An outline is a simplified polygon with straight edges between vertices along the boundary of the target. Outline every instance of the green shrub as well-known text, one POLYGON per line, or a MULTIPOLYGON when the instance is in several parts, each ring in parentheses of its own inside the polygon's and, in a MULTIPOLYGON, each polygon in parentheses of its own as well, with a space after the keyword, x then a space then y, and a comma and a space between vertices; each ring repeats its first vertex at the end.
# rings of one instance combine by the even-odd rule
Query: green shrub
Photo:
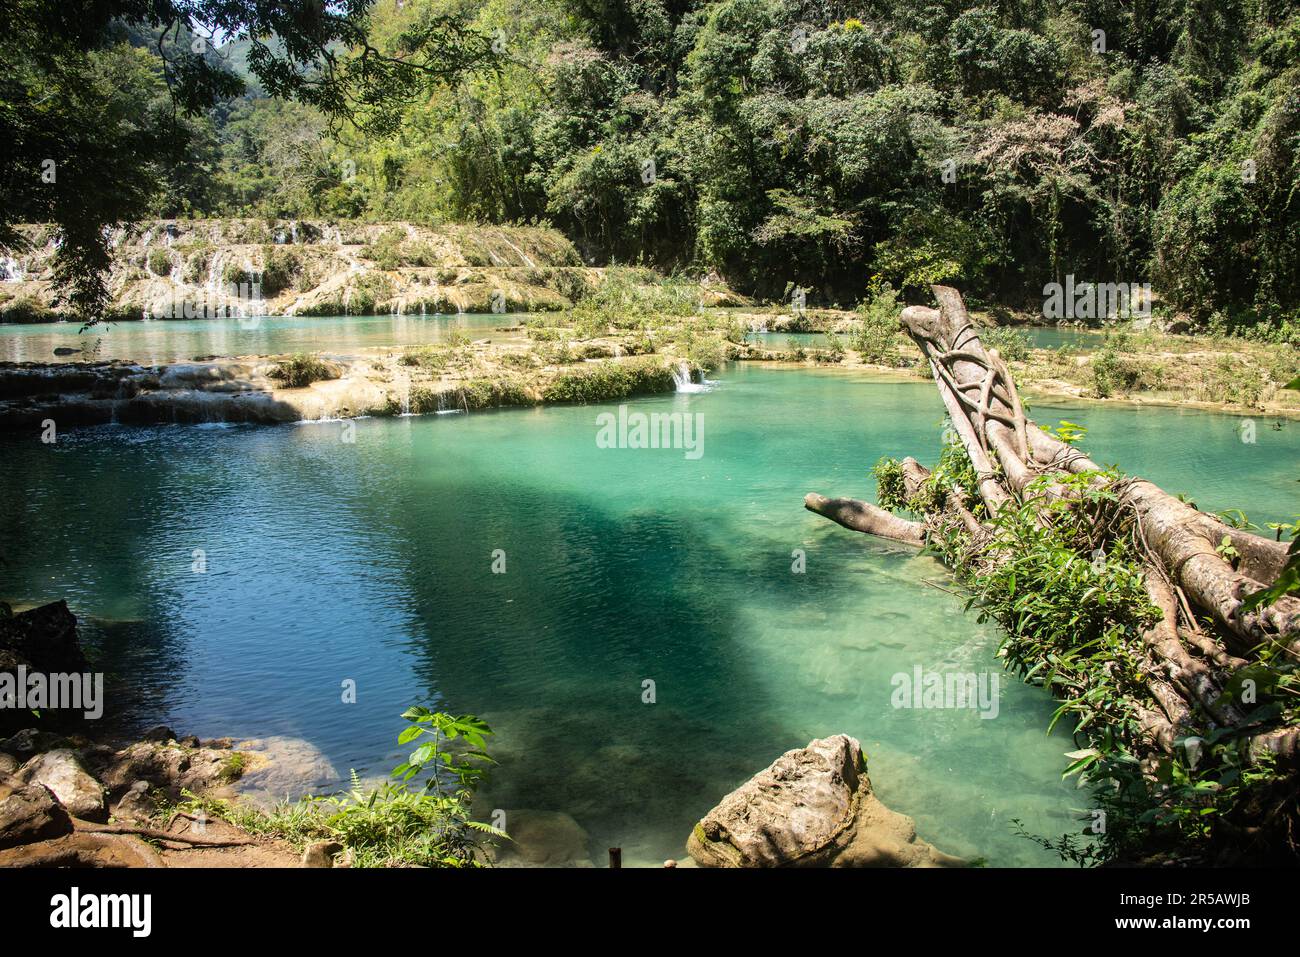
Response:
POLYGON ((147 261, 149 270, 153 275, 165 277, 170 275, 172 268, 172 260, 170 251, 165 248, 156 248, 149 251, 147 261))
POLYGON ((337 378, 337 373, 328 365, 315 356, 302 353, 298 353, 278 363, 269 374, 271 378, 283 382, 286 388, 303 388, 317 381, 337 378))
POLYGON ((675 387, 672 369, 657 359, 638 359, 602 362, 580 369, 561 373, 545 388, 544 399, 549 402, 593 402, 618 400, 637 394, 652 394, 672 391, 675 387))
POLYGON ((418 347, 407 347, 398 361, 401 365, 409 367, 418 367, 433 371, 441 371, 449 365, 452 359, 451 351, 430 345, 426 345, 418 347))
POLYGON ((997 349, 1003 359, 1009 361, 1024 361, 1028 359, 1031 351, 1030 338, 1027 333, 1005 326, 991 326, 979 330, 980 341, 987 348, 997 349))
POLYGON ((55 321, 58 317, 44 302, 31 295, 23 295, 0 302, 0 322, 11 323, 38 323, 55 321))
POLYGON ((699 308, 699 284, 680 276, 660 279, 651 271, 612 267, 607 269, 601 281, 593 291, 581 298, 572 311, 575 322, 591 321, 621 329, 641 328, 665 316, 683 317, 695 314, 699 308))
POLYGON ((1104 398, 1129 392, 1140 381, 1140 371, 1134 363, 1122 357, 1118 350, 1109 342, 1094 355, 1091 364, 1093 390, 1098 397, 1104 398))
POLYGON ((298 288, 303 271, 303 262, 297 252, 276 246, 264 247, 264 265, 261 277, 261 292, 264 297, 273 297, 284 291, 298 288))
POLYGON ((391 279, 384 274, 371 272, 360 276, 353 280, 347 300, 347 314, 352 315, 372 315, 376 313, 377 308, 391 299, 394 291, 394 285, 391 279))
POLYGON ((901 310, 897 294, 888 284, 874 287, 856 309, 861 323, 852 335, 852 345, 866 363, 882 364, 893 357, 895 344, 900 334, 899 314, 901 310))
POLYGON ((407 760, 392 770, 395 781, 365 790, 354 770, 349 792, 329 797, 307 797, 297 802, 283 803, 268 812, 189 794, 181 809, 207 813, 224 818, 251 833, 272 835, 301 848, 312 841, 331 840, 341 844, 353 867, 479 867, 487 861, 482 844, 484 837, 506 838, 505 832, 471 818, 471 803, 489 764, 494 763, 486 751, 486 740, 493 733, 487 724, 473 715, 454 716, 417 707, 402 714, 411 725, 398 738, 399 744, 418 744, 407 760))
POLYGON ((402 246, 406 239, 406 231, 400 228, 392 228, 385 231, 359 251, 359 255, 374 262, 380 269, 389 270, 399 268, 403 263, 402 246))

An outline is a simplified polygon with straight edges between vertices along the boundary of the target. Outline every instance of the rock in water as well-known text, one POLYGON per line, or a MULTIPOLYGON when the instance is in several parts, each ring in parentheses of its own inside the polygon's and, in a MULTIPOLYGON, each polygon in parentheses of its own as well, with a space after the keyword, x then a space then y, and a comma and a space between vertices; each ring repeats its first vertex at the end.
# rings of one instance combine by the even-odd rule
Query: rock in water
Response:
POLYGON ((71 815, 89 821, 102 822, 108 820, 104 787, 82 767, 72 750, 61 749, 43 753, 31 759, 19 770, 19 777, 27 783, 42 785, 50 791, 71 815))
POLYGON ((0 649, 9 650, 22 658, 34 669, 46 672, 84 672, 88 667, 79 644, 76 627, 77 619, 69 610, 65 601, 60 600, 0 620, 0 649))
POLYGON ((687 842, 687 851, 701 867, 778 867, 783 866, 900 867, 963 866, 963 860, 941 853, 916 836, 912 820, 887 808, 873 795, 859 741, 842 734, 813 741, 805 748, 790 750, 725 798, 697 824, 687 842))
MULTIPOLYGON (((11 676, 10 680, 16 682, 22 667, 28 672, 78 674, 87 671, 88 665, 79 645, 76 627, 77 620, 64 601, 59 601, 0 619, 0 671, 11 676)), ((32 719, 30 711, 11 707, 0 707, 0 736, 12 735, 32 719)), ((58 713, 54 712, 50 717, 55 719, 58 713)))

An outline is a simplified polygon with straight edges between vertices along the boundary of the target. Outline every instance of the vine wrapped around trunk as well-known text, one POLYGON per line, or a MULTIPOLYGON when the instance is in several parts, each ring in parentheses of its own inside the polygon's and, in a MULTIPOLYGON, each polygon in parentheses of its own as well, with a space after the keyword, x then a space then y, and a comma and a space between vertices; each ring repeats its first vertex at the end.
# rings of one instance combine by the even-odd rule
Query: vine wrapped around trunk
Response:
POLYGON ((1028 419, 1007 366, 994 349, 985 349, 956 289, 933 286, 938 308, 911 306, 901 310, 901 327, 923 352, 949 417, 952 435, 933 472, 911 459, 882 461, 876 468, 880 505, 809 493, 804 506, 853 530, 935 549, 972 594, 986 617, 994 617, 1008 632, 999 654, 1028 679, 1047 685, 1062 702, 1058 715, 1076 721, 1076 738, 1087 739, 1068 770, 1088 775, 1108 822, 1089 843, 1070 836, 1048 845, 1079 860, 1134 860, 1141 856, 1222 862, 1296 857, 1300 744, 1296 667, 1300 657, 1300 599, 1284 595, 1258 604, 1246 600, 1278 578, 1288 560, 1287 546, 1200 511, 1145 480, 1102 468, 1073 445, 1078 433, 1064 426, 1056 435, 1028 419))

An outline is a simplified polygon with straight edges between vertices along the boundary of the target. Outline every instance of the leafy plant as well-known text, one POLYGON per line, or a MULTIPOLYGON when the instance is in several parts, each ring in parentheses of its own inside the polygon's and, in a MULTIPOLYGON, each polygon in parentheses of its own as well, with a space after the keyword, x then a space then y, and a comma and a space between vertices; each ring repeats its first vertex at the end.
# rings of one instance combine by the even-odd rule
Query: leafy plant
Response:
POLYGON ((981 342, 985 347, 997 349, 1002 358, 1009 361, 1024 361, 1030 356, 1030 340, 1027 334, 1019 330, 1005 326, 992 326, 981 329, 979 333, 981 342))
POLYGON ((268 374, 272 378, 282 381, 286 388, 303 388, 317 381, 337 378, 337 374, 332 367, 315 356, 303 353, 297 353, 289 358, 278 363, 268 374))
POLYGON ((368 789, 353 771, 349 790, 340 794, 282 803, 269 812, 187 793, 183 808, 218 815, 251 832, 272 835, 300 847, 312 841, 326 839, 338 841, 354 867, 477 867, 487 863, 482 844, 484 837, 508 838, 504 831, 471 818, 470 804, 491 760, 485 744, 493 732, 485 722, 472 715, 455 716, 415 706, 402 715, 411 725, 400 734, 398 743, 418 742, 418 747, 391 774, 396 779, 368 789))

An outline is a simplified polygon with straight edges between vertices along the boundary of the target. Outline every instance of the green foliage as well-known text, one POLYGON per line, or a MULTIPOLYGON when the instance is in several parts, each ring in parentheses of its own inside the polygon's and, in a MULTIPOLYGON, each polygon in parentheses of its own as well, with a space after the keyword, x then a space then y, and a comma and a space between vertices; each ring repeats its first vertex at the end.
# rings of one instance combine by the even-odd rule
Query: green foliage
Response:
POLYGON ((979 333, 982 344, 987 348, 996 348, 1003 359, 1009 361, 1025 361, 1030 356, 1030 340, 1027 334, 1014 328, 1003 326, 994 326, 981 329, 979 333))
POLYGON ((1088 429, 1083 426, 1062 419, 1056 428, 1045 425, 1040 427, 1043 432, 1069 445, 1073 445, 1086 436, 1088 429))
POLYGON ((887 284, 874 284, 871 294, 859 304, 856 311, 860 317, 860 324, 853 334, 851 340, 853 348, 859 352, 864 361, 880 364, 888 363, 895 354, 895 347, 901 333, 899 316, 901 308, 897 293, 887 284))
POLYGON ((1268 605, 1282 597, 1300 595, 1300 521, 1271 525, 1279 534, 1288 533, 1293 538, 1287 552, 1287 560, 1274 582, 1266 588, 1253 592, 1245 597, 1242 603, 1242 613, 1248 612, 1256 608, 1268 605))
POLYGON ((898 459, 886 457, 879 460, 872 470, 877 483, 877 502, 883 508, 895 511, 907 508, 907 498, 901 465, 898 459))
POLYGON ((942 509, 949 493, 956 491, 976 515, 982 515, 984 508, 978 489, 978 477, 966 451, 957 436, 950 435, 941 450, 938 462, 912 499, 905 506, 914 513, 920 515, 932 510, 942 509))
MULTIPOLYGON (((215 129, 251 80, 273 97, 297 100, 336 128, 346 119, 377 138, 397 131, 403 110, 446 81, 489 66, 496 60, 489 36, 469 28, 461 16, 425 6, 380 39, 372 18, 374 4, 353 0, 304 8, 297 0, 231 0, 185 3, 176 0, 7 0, 0 49, 5 70, 0 82, 0 138, 7 146, 0 164, 0 244, 14 248, 24 241, 15 223, 53 222, 62 238, 55 264, 57 284, 86 319, 100 319, 109 296, 104 276, 111 259, 109 242, 113 227, 149 215, 183 215, 220 205, 210 186, 223 180, 208 173, 217 160, 215 129), (243 76, 228 69, 237 51, 243 76), (212 47, 212 36, 227 41, 220 54, 212 47)), ((285 143, 295 153, 306 144, 290 136, 285 143)))
POLYGON ((1132 361, 1124 357, 1120 351, 1108 337, 1106 344, 1094 354, 1090 366, 1092 377, 1093 390, 1098 397, 1104 398, 1127 393, 1135 387, 1140 380, 1140 371, 1132 361))
POLYGON ((699 293, 697 283, 681 275, 661 279, 647 269, 611 268, 606 270, 599 285, 581 297, 570 314, 579 328, 601 335, 610 327, 617 329, 638 329, 661 323, 665 317, 683 317, 695 314, 699 308, 699 293))
MULTIPOLYGON (((151 212, 213 212, 427 222, 554 223, 594 262, 638 263, 724 274, 737 289, 773 296, 793 282, 826 302, 861 297, 865 276, 877 276, 911 299, 937 281, 957 283, 970 295, 1026 302, 1067 273, 1092 281, 1153 282, 1165 306, 1226 330, 1288 342, 1300 339, 1300 155, 1295 62, 1300 15, 1292 5, 1201 7, 1175 0, 1158 9, 1068 1, 1004 11, 976 0, 924 7, 880 3, 852 18, 840 6, 757 0, 587 5, 550 0, 409 0, 402 4, 341 3, 304 20, 290 3, 163 3, 147 17, 138 4, 15 0, 19 28, 3 37, 7 103, 42 102, 44 111, 7 110, 3 139, 16 145, 0 219, 52 220, 69 228, 64 278, 91 275, 107 261, 99 226, 151 212), (216 26, 233 39, 221 57, 187 55, 189 30, 216 26), (77 189, 47 187, 32 177, 45 155, 78 171, 77 189), (504 56, 488 46, 499 28, 511 38, 504 56), (1106 55, 1091 51, 1093 27, 1106 31, 1106 55), (310 66, 323 48, 330 68, 318 81, 310 66), (805 29, 807 45, 796 54, 788 38, 805 29), (182 109, 175 123, 164 72, 182 109)), ((431 250, 387 240, 368 252, 382 268, 433 262, 431 250)), ((1099 390, 1123 391, 1124 362, 1106 359, 1099 390)), ((84 286, 78 302, 95 302, 103 287, 84 286)), ((559 290, 575 303, 583 290, 559 290)))
POLYGON ((151 249, 147 257, 148 270, 154 275, 165 277, 170 274, 172 267, 171 255, 168 250, 160 248, 151 249))
MULTIPOLYGON (((1248 753, 1246 738, 1272 722, 1296 720, 1295 691, 1300 684, 1293 665, 1274 657, 1237 672, 1225 684, 1225 694, 1241 707, 1243 681, 1251 680, 1250 719, 1240 728, 1189 729, 1171 754, 1151 750, 1143 714, 1158 710, 1150 685, 1164 676, 1149 674, 1149 650, 1143 634, 1161 615, 1147 597, 1141 546, 1132 514, 1117 507, 1121 475, 1108 471, 1044 477, 1030 482, 1020 501, 1009 502, 987 522, 991 533, 974 539, 962 524, 931 523, 930 543, 956 572, 982 619, 993 618, 1005 632, 998 655, 1027 681, 1047 687, 1061 702, 1051 724, 1064 720, 1086 745, 1070 753, 1066 776, 1081 775, 1100 813, 1083 832, 1053 840, 1020 832, 1075 863, 1196 863, 1288 859, 1290 822, 1295 815, 1293 777, 1263 756, 1248 753)), ((952 475, 967 492, 974 477, 957 446, 948 446, 949 458, 932 473, 945 475, 932 489, 904 503, 899 463, 883 459, 876 469, 881 504, 894 509, 934 510, 952 475)), ((1079 428, 1063 422, 1058 434, 1078 436, 1079 428)), ((1290 580, 1280 583, 1279 593, 1295 586, 1290 580)))
POLYGON ((409 241, 405 230, 401 228, 393 228, 383 232, 373 241, 362 248, 360 255, 375 262, 381 269, 390 270, 405 266, 424 267, 435 266, 441 264, 441 258, 431 245, 422 241, 409 241))
POLYGON ((247 760, 245 753, 238 751, 232 751, 222 762, 219 774, 221 780, 226 783, 232 783, 240 779, 246 770, 247 760))
POLYGON ((300 256, 292 250, 274 246, 264 248, 263 269, 261 275, 261 294, 266 297, 273 297, 285 291, 296 289, 303 276, 304 266, 300 256))
POLYGON ((268 373, 270 377, 281 381, 285 388, 303 388, 317 381, 338 378, 334 369, 314 355, 297 353, 289 358, 280 362, 268 373))
POLYGON ((219 800, 190 797, 182 809, 201 810, 224 818, 250 832, 273 835, 300 847, 312 841, 326 839, 342 844, 354 867, 477 867, 486 863, 481 844, 484 836, 507 837, 503 831, 472 819, 470 804, 492 760, 487 752, 488 725, 474 715, 454 716, 414 706, 402 715, 411 724, 399 735, 399 744, 419 744, 406 760, 393 770, 395 780, 365 789, 354 771, 349 792, 280 804, 269 813, 219 800))
POLYGON ((635 358, 629 360, 600 362, 577 370, 561 372, 547 387, 543 397, 547 402, 594 402, 618 400, 637 394, 649 394, 673 391, 674 382, 672 369, 656 358, 635 358))

